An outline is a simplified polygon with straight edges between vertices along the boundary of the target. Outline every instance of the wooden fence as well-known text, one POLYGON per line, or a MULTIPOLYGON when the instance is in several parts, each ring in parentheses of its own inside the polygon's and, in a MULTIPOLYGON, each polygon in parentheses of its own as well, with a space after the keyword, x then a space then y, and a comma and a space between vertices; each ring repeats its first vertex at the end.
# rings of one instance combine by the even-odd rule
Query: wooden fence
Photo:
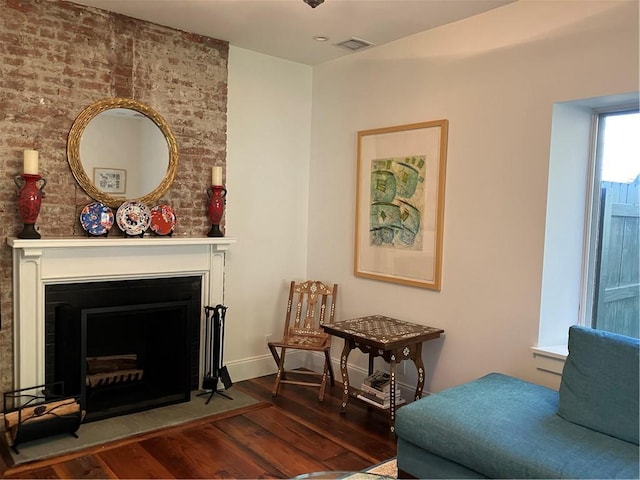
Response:
POLYGON ((599 329, 638 337, 640 328, 640 176, 632 183, 624 183, 602 182, 601 199, 601 216, 599 238, 600 260, 596 265, 596 275, 594 315, 592 326, 599 329))

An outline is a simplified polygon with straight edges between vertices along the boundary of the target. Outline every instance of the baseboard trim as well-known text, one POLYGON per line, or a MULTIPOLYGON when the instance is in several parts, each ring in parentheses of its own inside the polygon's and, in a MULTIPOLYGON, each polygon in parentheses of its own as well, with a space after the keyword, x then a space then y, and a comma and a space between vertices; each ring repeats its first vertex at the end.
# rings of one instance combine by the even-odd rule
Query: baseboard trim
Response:
MULTIPOLYGON (((277 366, 271 354, 269 353, 264 355, 226 362, 226 365, 230 374, 232 381, 236 382, 273 374, 277 372, 277 366)), ((305 352, 299 351, 291 351, 286 354, 287 363, 286 361, 287 369, 293 369, 302 367, 304 363, 303 357, 305 352)))
MULTIPOLYGON (((251 379, 276 373, 277 367, 271 354, 267 354, 259 356, 233 361, 226 363, 228 369, 233 382, 251 379)), ((304 368, 317 371, 321 371, 324 364, 324 354, 317 352, 313 352, 309 355, 306 351, 289 351, 286 356, 287 360, 287 369, 304 368)), ((367 369, 356 365, 348 364, 348 370, 350 383, 355 386, 359 386, 368 374, 367 369)), ((415 394, 415 385, 402 381, 397 381, 397 384, 401 391, 402 395, 405 399, 412 399, 415 394)), ((341 382, 339 359, 332 358, 332 366, 336 377, 336 381, 341 382)), ((427 392, 423 392, 423 397, 430 394, 427 392)))

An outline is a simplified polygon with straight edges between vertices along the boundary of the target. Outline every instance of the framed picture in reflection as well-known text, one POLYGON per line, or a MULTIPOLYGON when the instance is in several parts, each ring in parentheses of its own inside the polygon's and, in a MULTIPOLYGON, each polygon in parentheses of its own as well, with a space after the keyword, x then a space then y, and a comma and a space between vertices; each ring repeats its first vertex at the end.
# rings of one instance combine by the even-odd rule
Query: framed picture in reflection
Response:
POLYGON ((126 194, 126 169, 102 168, 95 167, 93 171, 93 181, 95 186, 100 190, 106 193, 115 194, 126 194))

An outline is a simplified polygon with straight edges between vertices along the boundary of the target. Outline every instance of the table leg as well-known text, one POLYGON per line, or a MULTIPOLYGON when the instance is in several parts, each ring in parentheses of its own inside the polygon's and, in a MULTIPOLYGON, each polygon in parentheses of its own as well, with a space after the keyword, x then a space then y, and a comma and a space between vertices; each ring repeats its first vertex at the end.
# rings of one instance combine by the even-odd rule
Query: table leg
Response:
POLYGON ((418 376, 418 380, 416 388, 414 400, 418 400, 421 398, 425 381, 425 374, 423 361, 422 356, 422 343, 418 343, 416 346, 415 353, 413 359, 414 363, 416 367, 418 376))
POLYGON ((395 426, 396 404, 396 353, 395 351, 391 353, 389 365, 390 373, 390 434, 393 436, 395 433, 395 426))
POLYGON ((354 348, 353 347, 351 340, 345 339, 344 347, 341 356, 340 362, 340 366, 343 383, 343 394, 341 408, 341 413, 346 413, 346 408, 349 398, 349 379, 348 375, 347 362, 350 351, 354 348))

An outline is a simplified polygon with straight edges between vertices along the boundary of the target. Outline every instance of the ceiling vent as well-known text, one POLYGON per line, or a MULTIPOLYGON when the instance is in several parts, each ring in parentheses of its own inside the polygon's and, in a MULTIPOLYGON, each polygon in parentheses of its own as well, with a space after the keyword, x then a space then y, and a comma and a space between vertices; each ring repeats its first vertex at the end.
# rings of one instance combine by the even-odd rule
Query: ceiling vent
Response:
POLYGON ((349 39, 336 44, 336 46, 342 47, 352 51, 356 51, 370 46, 375 45, 373 43, 360 39, 353 37, 349 39))

